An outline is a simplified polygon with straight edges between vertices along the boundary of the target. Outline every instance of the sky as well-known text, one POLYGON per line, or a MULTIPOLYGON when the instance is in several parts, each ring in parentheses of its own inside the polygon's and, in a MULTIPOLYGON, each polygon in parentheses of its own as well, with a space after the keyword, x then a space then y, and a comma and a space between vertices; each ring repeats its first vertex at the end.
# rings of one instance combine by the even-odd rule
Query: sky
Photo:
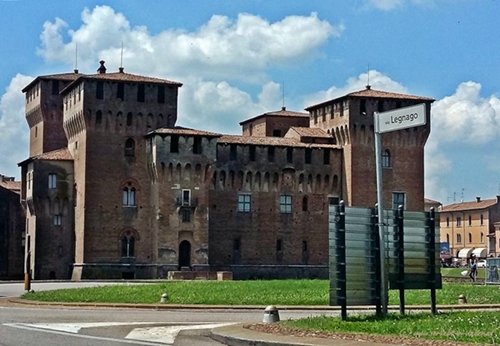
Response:
POLYGON ((500 193, 500 49, 498 34, 500 30, 500 0, 317 0, 313 1, 221 0, 78 1, 0 0, 0 174, 21 178, 17 163, 28 157, 28 126, 24 117, 24 96, 20 90, 38 75, 71 72, 76 66, 81 73, 95 73, 101 59, 106 61, 107 71, 118 71, 123 43, 123 65, 126 72, 165 78, 183 83, 179 96, 178 125, 230 134, 241 134, 239 122, 265 112, 279 110, 284 104, 289 110, 302 111, 308 106, 366 88, 367 82, 375 89, 435 98, 431 111, 431 134, 425 147, 425 196, 445 204, 482 198, 492 198, 500 193))

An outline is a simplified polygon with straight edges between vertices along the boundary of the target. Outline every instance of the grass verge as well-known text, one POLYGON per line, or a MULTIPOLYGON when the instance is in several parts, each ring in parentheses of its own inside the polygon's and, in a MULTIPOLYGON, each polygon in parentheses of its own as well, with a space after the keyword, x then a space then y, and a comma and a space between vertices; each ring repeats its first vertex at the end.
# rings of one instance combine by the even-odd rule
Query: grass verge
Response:
POLYGON ((303 330, 336 333, 352 333, 386 335, 408 338, 416 338, 485 344, 500 344, 500 319, 498 311, 491 311, 477 312, 467 311, 460 312, 441 313, 433 316, 427 313, 414 313, 406 315, 389 314, 386 319, 380 319, 372 315, 359 315, 349 317, 347 321, 343 321, 339 318, 323 316, 294 320, 282 321, 279 325, 303 330))
MULTIPOLYGON (((175 304, 243 305, 329 305, 329 280, 270 280, 268 281, 188 281, 141 285, 122 285, 37 292, 24 294, 23 298, 31 300, 67 302, 135 303, 159 303, 162 293, 168 293, 168 303, 175 304)), ((499 286, 443 283, 443 289, 436 292, 437 304, 457 304, 459 294, 466 295, 468 303, 475 304, 493 304, 500 303, 500 291, 499 286)), ((430 290, 407 290, 405 294, 406 305, 430 305, 430 290)), ((388 304, 395 305, 399 304, 398 291, 390 291, 388 304)))

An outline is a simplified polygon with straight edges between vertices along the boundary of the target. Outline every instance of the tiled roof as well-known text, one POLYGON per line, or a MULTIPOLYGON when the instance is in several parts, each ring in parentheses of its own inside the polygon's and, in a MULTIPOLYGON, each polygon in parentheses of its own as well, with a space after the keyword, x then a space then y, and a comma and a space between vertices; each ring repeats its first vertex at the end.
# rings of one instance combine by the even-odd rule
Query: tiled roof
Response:
POLYGON ((429 101, 431 102, 436 101, 432 98, 398 93, 376 90, 370 88, 366 88, 366 89, 354 92, 352 92, 340 97, 326 101, 307 107, 306 110, 309 110, 325 104, 327 104, 339 100, 350 97, 376 98, 393 99, 423 101, 429 101))
POLYGON ((157 134, 168 134, 187 135, 198 136, 217 137, 222 135, 218 133, 197 130, 188 128, 180 127, 176 127, 174 128, 163 128, 157 129, 149 133, 148 135, 157 134))
POLYGON ((44 160, 65 161, 73 161, 73 158, 71 154, 67 148, 64 148, 53 151, 44 153, 34 156, 31 157, 17 164, 19 165, 17 166, 21 165, 26 162, 37 160, 44 160))
POLYGON ((426 198, 424 198, 424 203, 429 204, 441 204, 441 202, 434 200, 426 198))
POLYGON ((496 198, 494 199, 490 199, 482 200, 478 202, 477 201, 465 202, 456 203, 448 205, 443 206, 440 210, 440 212, 446 212, 459 211, 472 210, 485 209, 490 207, 498 203, 497 199, 496 198))
POLYGON ((19 181, 1 181, 0 179, 0 187, 2 187, 8 190, 10 190, 14 192, 19 193, 21 189, 21 182, 19 181))
POLYGON ((290 127, 290 130, 292 130, 299 134, 302 137, 306 137, 325 138, 332 138, 332 136, 330 135, 322 129, 320 128, 297 127, 296 127, 290 127))
POLYGON ((39 76, 36 78, 25 87, 22 90, 22 92, 26 92, 29 89, 40 80, 49 80, 53 79, 69 81, 73 81, 81 76, 82 76, 82 74, 72 72, 74 73, 68 73, 56 74, 39 76))
POLYGON ((224 135, 218 138, 218 144, 245 144, 249 145, 272 146, 302 147, 321 148, 341 148, 337 145, 327 144, 303 143, 295 139, 278 137, 267 137, 245 136, 228 135, 224 135))
POLYGON ((263 117, 269 116, 288 117, 296 117, 309 118, 309 114, 307 113, 291 111, 286 110, 284 107, 279 111, 276 111, 264 113, 260 115, 250 118, 239 123, 242 125, 246 123, 257 119, 263 117))
POLYGON ((72 86, 78 83, 82 80, 97 80, 116 81, 144 83, 155 84, 163 84, 177 86, 179 87, 183 85, 181 83, 169 80, 152 77, 144 76, 121 72, 117 72, 113 73, 103 73, 88 75, 82 75, 71 83, 60 92, 63 94, 72 88, 72 86))

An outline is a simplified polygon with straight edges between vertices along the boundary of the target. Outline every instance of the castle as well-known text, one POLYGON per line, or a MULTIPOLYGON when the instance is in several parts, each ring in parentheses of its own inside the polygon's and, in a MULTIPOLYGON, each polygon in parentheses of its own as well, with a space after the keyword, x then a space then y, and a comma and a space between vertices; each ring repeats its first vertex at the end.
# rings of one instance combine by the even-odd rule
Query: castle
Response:
POLYGON ((30 157, 19 164, 22 170, 21 201, 26 213, 26 256, 33 279, 148 278, 165 277, 168 271, 179 270, 204 271, 229 270, 237 278, 328 277, 328 205, 344 200, 348 206, 374 206, 376 202, 376 185, 373 113, 422 103, 426 105, 428 120, 424 126, 382 134, 384 203, 386 207, 403 204, 407 210, 424 211, 424 146, 430 132, 430 98, 366 89, 308 107, 307 113, 290 111, 284 108, 241 121, 242 135, 227 135, 176 126, 178 92, 182 83, 126 73, 122 67, 118 72, 108 73, 102 60, 96 74, 73 73, 39 76, 23 89, 26 97, 26 118, 30 128, 30 157))

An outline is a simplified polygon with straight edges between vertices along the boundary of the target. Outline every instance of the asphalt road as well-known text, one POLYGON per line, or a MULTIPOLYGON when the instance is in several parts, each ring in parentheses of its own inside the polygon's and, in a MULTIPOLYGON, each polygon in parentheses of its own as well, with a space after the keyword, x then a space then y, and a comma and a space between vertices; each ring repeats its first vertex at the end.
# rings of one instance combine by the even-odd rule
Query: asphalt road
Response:
MULTIPOLYGON (((211 346, 222 345, 207 336, 210 329, 217 326, 245 322, 261 322, 265 311, 246 310, 160 310, 83 308, 53 308, 24 306, 20 307, 6 304, 0 307, 0 346, 34 345, 39 346, 62 346, 73 345, 77 346, 100 345, 106 346, 129 345, 173 345, 181 345, 211 346)), ((39 290, 99 285, 104 283, 39 283, 33 285, 33 289, 39 290)), ((21 283, 8 284, 2 283, 0 287, 0 296, 18 296, 24 287, 21 283)), ((297 318, 321 314, 325 312, 303 311, 280 311, 280 319, 297 318)))

